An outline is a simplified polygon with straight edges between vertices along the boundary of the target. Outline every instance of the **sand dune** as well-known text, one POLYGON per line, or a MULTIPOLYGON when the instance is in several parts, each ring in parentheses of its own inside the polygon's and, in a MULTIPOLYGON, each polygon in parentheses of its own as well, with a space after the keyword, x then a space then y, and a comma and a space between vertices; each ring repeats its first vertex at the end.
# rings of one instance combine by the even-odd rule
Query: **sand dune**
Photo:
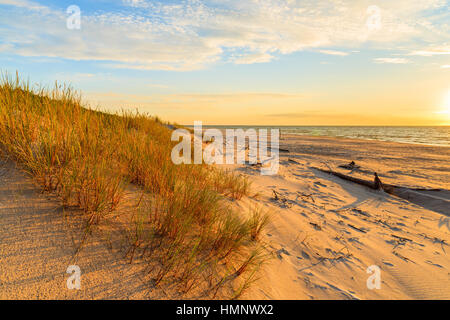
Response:
MULTIPOLYGON (((243 297, 250 299, 450 299, 450 245, 450 222, 448 217, 401 198, 369 189, 313 169, 312 167, 334 168, 353 160, 362 167, 359 172, 342 171, 367 179, 376 170, 384 182, 414 188, 431 188, 450 189, 450 148, 432 147, 370 141, 313 137, 285 136, 280 145, 291 152, 282 154, 279 174, 275 176, 261 176, 259 169, 243 165, 230 167, 252 179, 254 192, 259 195, 234 203, 244 211, 250 206, 262 206, 272 213, 272 221, 263 239, 274 256, 262 271, 260 280, 243 297), (381 289, 369 290, 366 284, 369 275, 366 271, 372 264, 381 268, 381 289), (275 201, 273 189, 279 197, 275 201)), ((107 232, 95 232, 80 252, 74 256, 83 235, 83 219, 75 212, 64 212, 56 200, 38 192, 32 181, 10 162, 1 165, 0 190, 0 299, 130 299, 169 298, 153 291, 142 277, 143 268, 138 261, 130 266, 123 258, 123 245, 119 237, 107 232), (82 271, 82 290, 68 290, 66 268, 72 264, 79 265, 82 271)))
POLYGON ((104 238, 106 234, 93 234, 79 252, 76 254, 84 235, 84 219, 75 211, 63 211, 57 200, 40 193, 32 181, 11 162, 1 162, 0 173, 0 299, 142 299, 149 298, 152 291, 142 279, 142 268, 139 264, 129 265, 120 253, 120 243, 113 243, 109 247, 104 238), (69 276, 66 272, 69 265, 78 265, 81 270, 81 290, 69 290, 66 283, 69 276))

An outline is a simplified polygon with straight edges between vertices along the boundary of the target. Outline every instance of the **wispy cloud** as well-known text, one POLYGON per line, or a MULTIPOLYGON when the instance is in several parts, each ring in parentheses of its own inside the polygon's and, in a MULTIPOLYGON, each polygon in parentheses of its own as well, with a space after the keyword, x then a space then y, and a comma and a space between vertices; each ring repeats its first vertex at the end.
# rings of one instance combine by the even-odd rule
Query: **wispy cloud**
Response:
POLYGON ((239 64, 247 64, 262 63, 269 62, 275 58, 271 55, 267 53, 253 53, 255 54, 242 55, 234 59, 234 63, 239 64))
POLYGON ((36 5, 36 4, 30 1, 24 0, 0 0, 0 5, 9 5, 19 7, 31 7, 36 5))
POLYGON ((331 55, 341 56, 345 56, 349 55, 349 53, 340 51, 332 50, 319 50, 319 52, 324 54, 331 55))
POLYGON ((101 11, 87 14, 81 6, 82 14, 81 30, 69 30, 65 29, 67 14, 62 10, 23 0, 0 0, 0 5, 5 5, 0 12, 0 18, 3 26, 0 30, 1 45, 0 51, 18 55, 62 58, 66 59, 99 61, 109 67, 151 70, 175 70, 180 71, 200 69, 219 61, 231 61, 237 64, 245 64, 269 62, 278 56, 308 49, 316 50, 325 54, 343 56, 349 53, 332 49, 346 47, 354 49, 364 43, 370 42, 381 48, 390 48, 397 43, 412 46, 415 38, 422 38, 437 44, 449 38, 449 25, 439 15, 439 8, 445 8, 446 0, 423 0, 419 1, 401 0, 384 2, 380 9, 381 29, 374 31, 367 26, 369 17, 367 1, 308 1, 282 0, 250 1, 233 0, 221 1, 214 0, 206 1, 190 0, 174 3, 139 0, 124 0, 122 9, 113 12, 101 11), (238 51, 231 60, 228 55, 230 51, 238 51))
POLYGON ((33 1, 23 0, 0 0, 0 5, 13 6, 11 7, 25 8, 28 10, 37 11, 35 10, 48 11, 48 8, 45 6, 33 1))
POLYGON ((373 60, 377 63, 384 64, 406 64, 411 62, 410 60, 403 58, 377 58, 373 60))
POLYGON ((427 57, 441 55, 449 55, 450 53, 450 46, 439 46, 437 47, 431 47, 419 50, 415 50, 409 53, 408 55, 415 56, 425 56, 427 57))

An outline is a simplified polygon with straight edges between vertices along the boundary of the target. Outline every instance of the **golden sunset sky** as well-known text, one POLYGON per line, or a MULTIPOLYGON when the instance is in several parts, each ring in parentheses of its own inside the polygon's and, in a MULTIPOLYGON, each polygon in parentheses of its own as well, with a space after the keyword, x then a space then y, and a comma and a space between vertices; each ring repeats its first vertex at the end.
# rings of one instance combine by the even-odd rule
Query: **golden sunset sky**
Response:
POLYGON ((441 0, 351 1, 241 0, 209 1, 147 1, 143 0, 109 1, 76 1, 80 14, 80 29, 67 28, 67 19, 72 19, 74 12, 67 9, 74 1, 0 0, 0 58, 2 71, 21 74, 33 83, 50 85, 56 80, 68 83, 83 92, 84 99, 92 106, 107 110, 133 109, 159 116, 165 120, 189 125, 198 120, 205 124, 266 125, 450 125, 450 2, 441 0))

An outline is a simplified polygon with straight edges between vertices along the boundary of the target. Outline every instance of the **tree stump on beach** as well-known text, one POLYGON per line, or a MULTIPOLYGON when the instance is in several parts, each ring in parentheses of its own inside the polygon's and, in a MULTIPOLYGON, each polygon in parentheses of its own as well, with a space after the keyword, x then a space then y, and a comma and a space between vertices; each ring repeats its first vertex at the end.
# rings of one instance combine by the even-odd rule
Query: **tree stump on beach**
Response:
POLYGON ((375 176, 374 183, 374 188, 377 190, 384 190, 383 185, 379 177, 378 176, 378 175, 375 171, 374 176, 375 176))

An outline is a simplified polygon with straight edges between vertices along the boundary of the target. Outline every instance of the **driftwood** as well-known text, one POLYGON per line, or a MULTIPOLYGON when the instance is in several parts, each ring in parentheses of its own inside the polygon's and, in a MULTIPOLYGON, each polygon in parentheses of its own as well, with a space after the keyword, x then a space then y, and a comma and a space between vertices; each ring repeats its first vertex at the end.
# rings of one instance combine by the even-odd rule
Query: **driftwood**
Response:
POLYGON ((375 189, 375 185, 374 182, 361 179, 350 176, 337 172, 329 170, 326 170, 318 168, 313 167, 313 169, 326 173, 333 175, 345 180, 353 182, 358 184, 363 185, 372 189, 375 189))
POLYGON ((291 205, 290 200, 285 197, 281 196, 276 190, 272 190, 274 196, 273 196, 272 200, 276 201, 277 202, 281 202, 282 205, 286 208, 290 208, 292 207, 292 203, 291 205))
POLYGON ((315 229, 316 230, 321 231, 322 229, 323 228, 319 225, 315 223, 311 222, 310 221, 310 225, 312 225, 315 229))
POLYGON ((272 190, 274 197, 272 198, 276 201, 280 200, 280 199, 277 192, 274 190, 272 190))
POLYGON ((297 196, 295 200, 296 202, 299 197, 303 199, 304 202, 306 198, 309 198, 314 204, 315 202, 315 201, 313 197, 312 198, 312 194, 306 194, 301 192, 297 192, 297 196))
POLYGON ((447 216, 450 216, 450 200, 433 195, 427 194, 425 192, 433 191, 438 192, 444 190, 438 189, 426 189, 420 188, 416 189, 398 186, 382 183, 377 173, 374 173, 374 181, 370 181, 357 178, 334 171, 321 169, 319 168, 313 167, 313 169, 326 173, 357 184, 362 185, 374 190, 382 190, 387 193, 404 199, 430 210, 441 213, 447 216))
POLYGON ((359 169, 360 167, 359 165, 355 165, 357 164, 353 161, 350 163, 345 165, 341 165, 338 167, 350 170, 359 169))
POLYGON ((374 183, 374 189, 380 190, 384 190, 383 184, 378 176, 378 175, 375 171, 374 176, 375 176, 374 183))
POLYGON ((363 233, 367 233, 367 231, 363 229, 356 227, 355 226, 351 224, 346 224, 353 229, 363 233))
POLYGON ((413 242, 413 240, 403 237, 397 236, 393 234, 391 234, 391 236, 397 239, 402 242, 413 242))

